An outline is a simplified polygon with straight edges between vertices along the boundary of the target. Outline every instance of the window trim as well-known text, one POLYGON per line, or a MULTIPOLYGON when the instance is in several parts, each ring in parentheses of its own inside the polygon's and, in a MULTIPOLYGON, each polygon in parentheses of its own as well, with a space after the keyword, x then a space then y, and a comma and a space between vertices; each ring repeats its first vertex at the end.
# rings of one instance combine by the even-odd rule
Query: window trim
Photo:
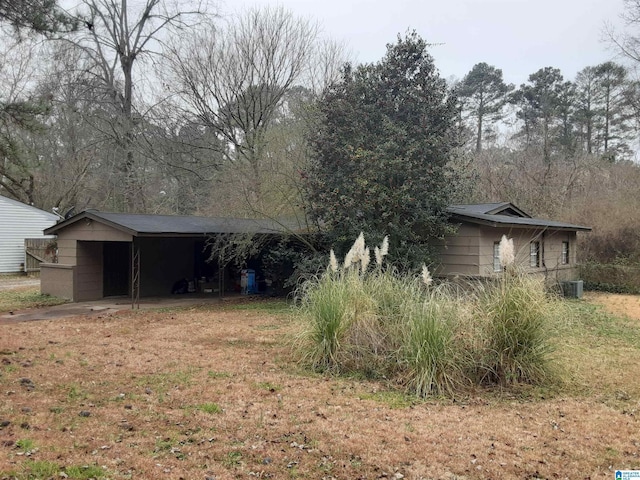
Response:
POLYGON ((570 248, 569 241, 562 241, 561 254, 561 265, 569 265, 570 263, 570 248))
POLYGON ((529 264, 531 268, 540 268, 541 263, 540 258, 541 250, 540 241, 535 240, 530 242, 530 260, 529 264))
POLYGON ((502 266, 500 262, 500 243, 499 241, 495 241, 493 247, 493 269, 494 273, 498 273, 503 271, 502 266))

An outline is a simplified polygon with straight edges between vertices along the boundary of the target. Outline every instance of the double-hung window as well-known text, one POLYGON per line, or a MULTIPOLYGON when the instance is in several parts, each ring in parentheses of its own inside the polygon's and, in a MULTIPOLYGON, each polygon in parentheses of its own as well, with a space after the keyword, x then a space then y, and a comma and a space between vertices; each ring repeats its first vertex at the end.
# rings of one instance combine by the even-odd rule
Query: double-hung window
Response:
POLYGON ((530 244, 530 267, 535 268, 540 267, 540 241, 532 241, 530 244))
POLYGON ((561 260, 561 264, 565 265, 569 264, 569 242, 567 241, 563 241, 562 243, 561 260))
POLYGON ((500 260, 500 242, 494 242, 493 249, 493 271, 496 272, 501 272, 502 270, 502 266, 500 260))

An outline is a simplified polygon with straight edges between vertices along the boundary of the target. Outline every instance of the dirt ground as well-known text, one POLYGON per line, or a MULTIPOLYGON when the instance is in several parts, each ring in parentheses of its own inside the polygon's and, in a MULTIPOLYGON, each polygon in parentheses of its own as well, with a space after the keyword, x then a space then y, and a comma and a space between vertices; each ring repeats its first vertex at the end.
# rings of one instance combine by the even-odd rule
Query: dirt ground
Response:
MULTIPOLYGON (((637 417, 640 399, 637 389, 621 392, 618 399, 603 398, 597 391, 587 395, 545 395, 539 392, 535 398, 497 392, 481 392, 456 400, 413 401, 379 382, 318 376, 298 368, 291 356, 291 336, 296 327, 287 315, 247 304, 133 312, 125 311, 0 326, 0 478, 27 471, 29 462, 51 462, 63 467, 96 465, 111 479, 225 479, 248 478, 373 479, 614 479, 614 469, 640 469, 640 424, 637 417)), ((640 320, 639 297, 588 295, 588 300, 640 320)), ((621 356, 620 370, 632 379, 638 379, 638 362, 626 364, 621 356)))

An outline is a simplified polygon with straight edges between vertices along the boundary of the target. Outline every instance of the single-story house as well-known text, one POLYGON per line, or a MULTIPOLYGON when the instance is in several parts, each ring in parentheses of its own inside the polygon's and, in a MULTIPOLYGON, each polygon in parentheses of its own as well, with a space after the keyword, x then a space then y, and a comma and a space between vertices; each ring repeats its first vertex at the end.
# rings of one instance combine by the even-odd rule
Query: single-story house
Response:
MULTIPOLYGON (((291 229, 275 221, 187 216, 107 213, 88 210, 46 229, 44 234, 57 235, 58 263, 41 264, 41 292, 79 301, 93 300, 111 296, 129 296, 133 300, 140 297, 161 296, 171 293, 177 280, 186 279, 202 280, 200 285, 192 287, 221 292, 238 279, 229 278, 236 273, 208 261, 207 240, 216 235, 237 233, 264 234, 278 238, 291 229)), ((491 277, 501 274, 498 245, 503 234, 513 238, 518 258, 531 272, 544 274, 547 279, 559 282, 576 279, 578 274, 576 262, 576 236, 578 231, 587 231, 591 228, 554 221, 533 218, 509 202, 471 205, 454 205, 449 208, 450 219, 457 227, 457 233, 446 238, 437 245, 440 261, 433 272, 440 276, 491 277)))
POLYGON ((41 292, 77 301, 87 301, 113 296, 131 296, 132 300, 140 297, 163 296, 172 293, 177 283, 186 280, 198 280, 198 285, 191 285, 190 289, 211 292, 221 291, 236 283, 237 278, 230 278, 236 273, 230 269, 218 268, 217 262, 208 262, 209 252, 207 241, 217 234, 263 234, 276 237, 287 229, 276 221, 189 216, 107 213, 88 209, 45 230, 46 235, 57 235, 58 263, 45 263, 41 265, 41 292))
POLYGON ((0 274, 22 272, 26 271, 25 239, 41 239, 46 238, 43 234, 43 230, 55 224, 59 217, 53 214, 9 198, 0 195, 0 274))
POLYGON ((446 238, 437 244, 437 250, 440 261, 435 267, 435 274, 445 277, 455 277, 490 278, 500 275, 502 271, 499 259, 499 244, 503 235, 513 239, 516 256, 516 263, 526 271, 543 275, 549 284, 578 280, 579 273, 576 252, 578 231, 591 231, 589 227, 532 217, 509 202, 464 205, 452 205, 447 209, 450 216, 450 221, 458 227, 456 234, 446 238))

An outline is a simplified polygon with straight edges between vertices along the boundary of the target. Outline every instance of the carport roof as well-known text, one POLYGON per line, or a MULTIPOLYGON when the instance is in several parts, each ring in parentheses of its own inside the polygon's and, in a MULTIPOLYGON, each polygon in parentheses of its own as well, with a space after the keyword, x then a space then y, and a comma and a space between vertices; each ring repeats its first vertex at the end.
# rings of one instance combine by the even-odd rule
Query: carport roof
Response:
POLYGON ((95 210, 86 210, 45 230, 45 234, 49 235, 54 234, 68 226, 84 219, 102 223, 135 236, 196 236, 219 233, 281 234, 292 231, 300 231, 300 226, 291 222, 284 222, 262 219, 218 218, 195 216, 114 213, 102 212, 95 210))

